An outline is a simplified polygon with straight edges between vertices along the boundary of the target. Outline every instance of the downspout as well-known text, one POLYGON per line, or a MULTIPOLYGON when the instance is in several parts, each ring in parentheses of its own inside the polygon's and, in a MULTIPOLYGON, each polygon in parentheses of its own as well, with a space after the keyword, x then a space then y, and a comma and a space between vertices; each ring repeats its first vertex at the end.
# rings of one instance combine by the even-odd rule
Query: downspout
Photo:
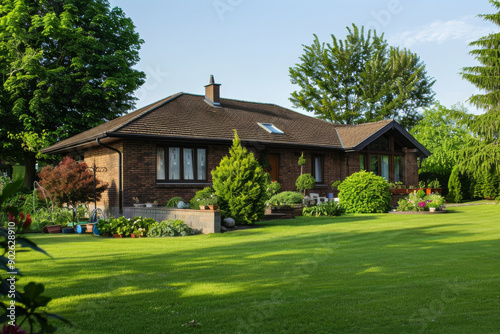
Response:
POLYGON ((118 185, 119 205, 119 214, 123 214, 123 203, 122 182, 122 152, 121 152, 117 149, 102 143, 101 144, 100 137, 96 139, 97 144, 104 147, 114 151, 118 153, 119 157, 118 164, 118 185))
POLYGON ((349 152, 346 152, 346 178, 349 177, 349 152))

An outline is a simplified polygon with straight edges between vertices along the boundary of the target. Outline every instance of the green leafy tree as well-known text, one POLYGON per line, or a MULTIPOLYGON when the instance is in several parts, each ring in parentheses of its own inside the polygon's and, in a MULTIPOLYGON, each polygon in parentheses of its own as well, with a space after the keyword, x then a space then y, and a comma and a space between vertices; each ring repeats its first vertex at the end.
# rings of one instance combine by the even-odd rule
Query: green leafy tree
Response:
POLYGON ((235 136, 232 146, 229 151, 229 156, 225 156, 221 161, 218 167, 212 171, 213 188, 219 200, 220 209, 223 217, 232 217, 237 223, 244 224, 249 224, 253 223, 264 216, 266 196, 267 175, 252 153, 248 152, 246 148, 241 146, 241 142, 235 129, 235 136))
POLYGON ((11 140, 2 142, 5 152, 22 151, 26 168, 25 185, 32 186, 35 176, 36 153, 32 144, 43 142, 44 146, 76 134, 121 115, 134 106, 136 98, 132 94, 144 81, 144 73, 132 68, 139 60, 139 49, 143 42, 135 31, 132 21, 117 7, 111 9, 108 0, 12 0, 0 2, 0 70, 2 75, 0 89, 0 115, 3 121, 0 125, 0 139, 4 140, 12 135, 11 140))
POLYGON ((315 34, 312 46, 304 46, 304 53, 300 58, 300 63, 288 69, 292 84, 299 84, 300 90, 293 92, 290 99, 294 106, 312 112, 320 118, 334 123, 347 124, 355 124, 393 118, 409 129, 420 120, 419 108, 428 106, 433 102, 434 94, 432 87, 435 81, 427 75, 425 66, 418 56, 408 50, 389 47, 383 35, 379 36, 370 30, 365 36, 364 27, 359 28, 353 24, 352 29, 348 27, 348 34, 345 40, 339 40, 331 34, 332 43, 321 43, 315 34))
POLYGON ((447 198, 448 201, 454 203, 458 203, 462 202, 463 196, 462 187, 460 179, 460 175, 459 168, 454 168, 449 179, 448 188, 449 188, 449 192, 447 198))
POLYGON ((430 157, 426 158, 422 164, 421 172, 441 174, 451 174, 453 167, 457 164, 459 153, 467 144, 474 140, 469 130, 468 125, 473 116, 469 114, 464 106, 460 105, 456 105, 449 109, 439 103, 430 108, 426 108, 423 113, 423 117, 421 121, 409 131, 423 146, 425 146, 432 154, 430 157))

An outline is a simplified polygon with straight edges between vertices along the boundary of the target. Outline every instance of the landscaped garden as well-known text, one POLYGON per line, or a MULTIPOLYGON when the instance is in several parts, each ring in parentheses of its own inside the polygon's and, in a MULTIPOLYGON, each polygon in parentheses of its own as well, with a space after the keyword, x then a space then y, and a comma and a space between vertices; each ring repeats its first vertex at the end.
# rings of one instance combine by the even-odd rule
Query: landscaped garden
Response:
POLYGON ((309 217, 256 223, 254 228, 221 234, 199 235, 177 238, 112 239, 83 235, 53 235, 33 234, 27 235, 54 258, 35 252, 18 253, 17 263, 25 275, 18 283, 20 288, 32 280, 44 284, 48 295, 54 298, 47 310, 61 315, 74 323, 76 328, 67 327, 61 323, 58 333, 181 333, 188 332, 211 333, 357 333, 362 332, 405 333, 477 333, 494 332, 500 327, 498 286, 500 282, 498 251, 500 247, 499 205, 479 205, 460 207, 449 207, 446 215, 426 215, 348 214, 338 217, 309 217))

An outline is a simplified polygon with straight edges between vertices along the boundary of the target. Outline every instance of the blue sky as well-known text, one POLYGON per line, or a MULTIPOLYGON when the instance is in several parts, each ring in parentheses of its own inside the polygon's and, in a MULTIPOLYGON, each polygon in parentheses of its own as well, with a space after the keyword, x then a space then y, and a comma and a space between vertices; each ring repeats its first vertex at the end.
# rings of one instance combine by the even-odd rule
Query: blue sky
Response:
POLYGON ((489 33, 498 31, 496 26, 477 17, 478 14, 494 13, 494 7, 486 0, 419 0, 328 1, 205 0, 166 1, 162 0, 110 0, 111 5, 120 7, 133 20, 137 30, 145 42, 140 53, 141 60, 137 68, 147 73, 147 82, 136 94, 139 99, 136 107, 141 107, 177 92, 204 94, 204 85, 208 84, 210 74, 214 75, 217 83, 221 83, 221 97, 272 103, 293 109, 288 99, 296 87, 289 82, 288 69, 299 61, 304 45, 311 45, 315 33, 322 41, 329 42, 331 33, 342 40, 347 32, 346 27, 353 23, 368 28, 376 28, 378 33, 383 32, 390 45, 405 47, 418 54, 427 67, 427 73, 436 79, 436 99, 448 107, 459 102, 465 103, 471 95, 478 92, 471 84, 461 79, 459 73, 462 67, 476 64, 469 52, 468 43, 489 33))

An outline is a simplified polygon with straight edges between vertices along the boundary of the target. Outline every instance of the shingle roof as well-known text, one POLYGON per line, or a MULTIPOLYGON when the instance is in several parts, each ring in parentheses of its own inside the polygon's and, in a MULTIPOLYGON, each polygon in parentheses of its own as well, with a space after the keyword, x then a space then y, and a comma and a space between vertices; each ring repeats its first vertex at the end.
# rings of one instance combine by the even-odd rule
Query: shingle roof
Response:
POLYGON ((392 122, 392 120, 383 120, 377 122, 354 125, 337 126, 337 131, 339 136, 342 143, 343 148, 347 149, 355 147, 392 122))
POLYGON ((221 99, 221 107, 215 107, 206 102, 204 96, 184 93, 178 93, 138 110, 105 123, 62 141, 42 150, 43 153, 58 153, 94 141, 98 138, 111 137, 125 137, 129 136, 162 139, 176 138, 174 139, 224 140, 231 141, 234 137, 233 129, 237 129, 240 139, 244 142, 258 142, 264 144, 303 146, 311 146, 320 148, 341 149, 352 149, 375 134, 393 121, 387 120, 378 122, 352 126, 342 125, 337 125, 315 118, 307 116, 273 104, 259 103, 227 99, 221 99), (271 123, 283 132, 283 134, 268 133, 258 123, 271 123))

